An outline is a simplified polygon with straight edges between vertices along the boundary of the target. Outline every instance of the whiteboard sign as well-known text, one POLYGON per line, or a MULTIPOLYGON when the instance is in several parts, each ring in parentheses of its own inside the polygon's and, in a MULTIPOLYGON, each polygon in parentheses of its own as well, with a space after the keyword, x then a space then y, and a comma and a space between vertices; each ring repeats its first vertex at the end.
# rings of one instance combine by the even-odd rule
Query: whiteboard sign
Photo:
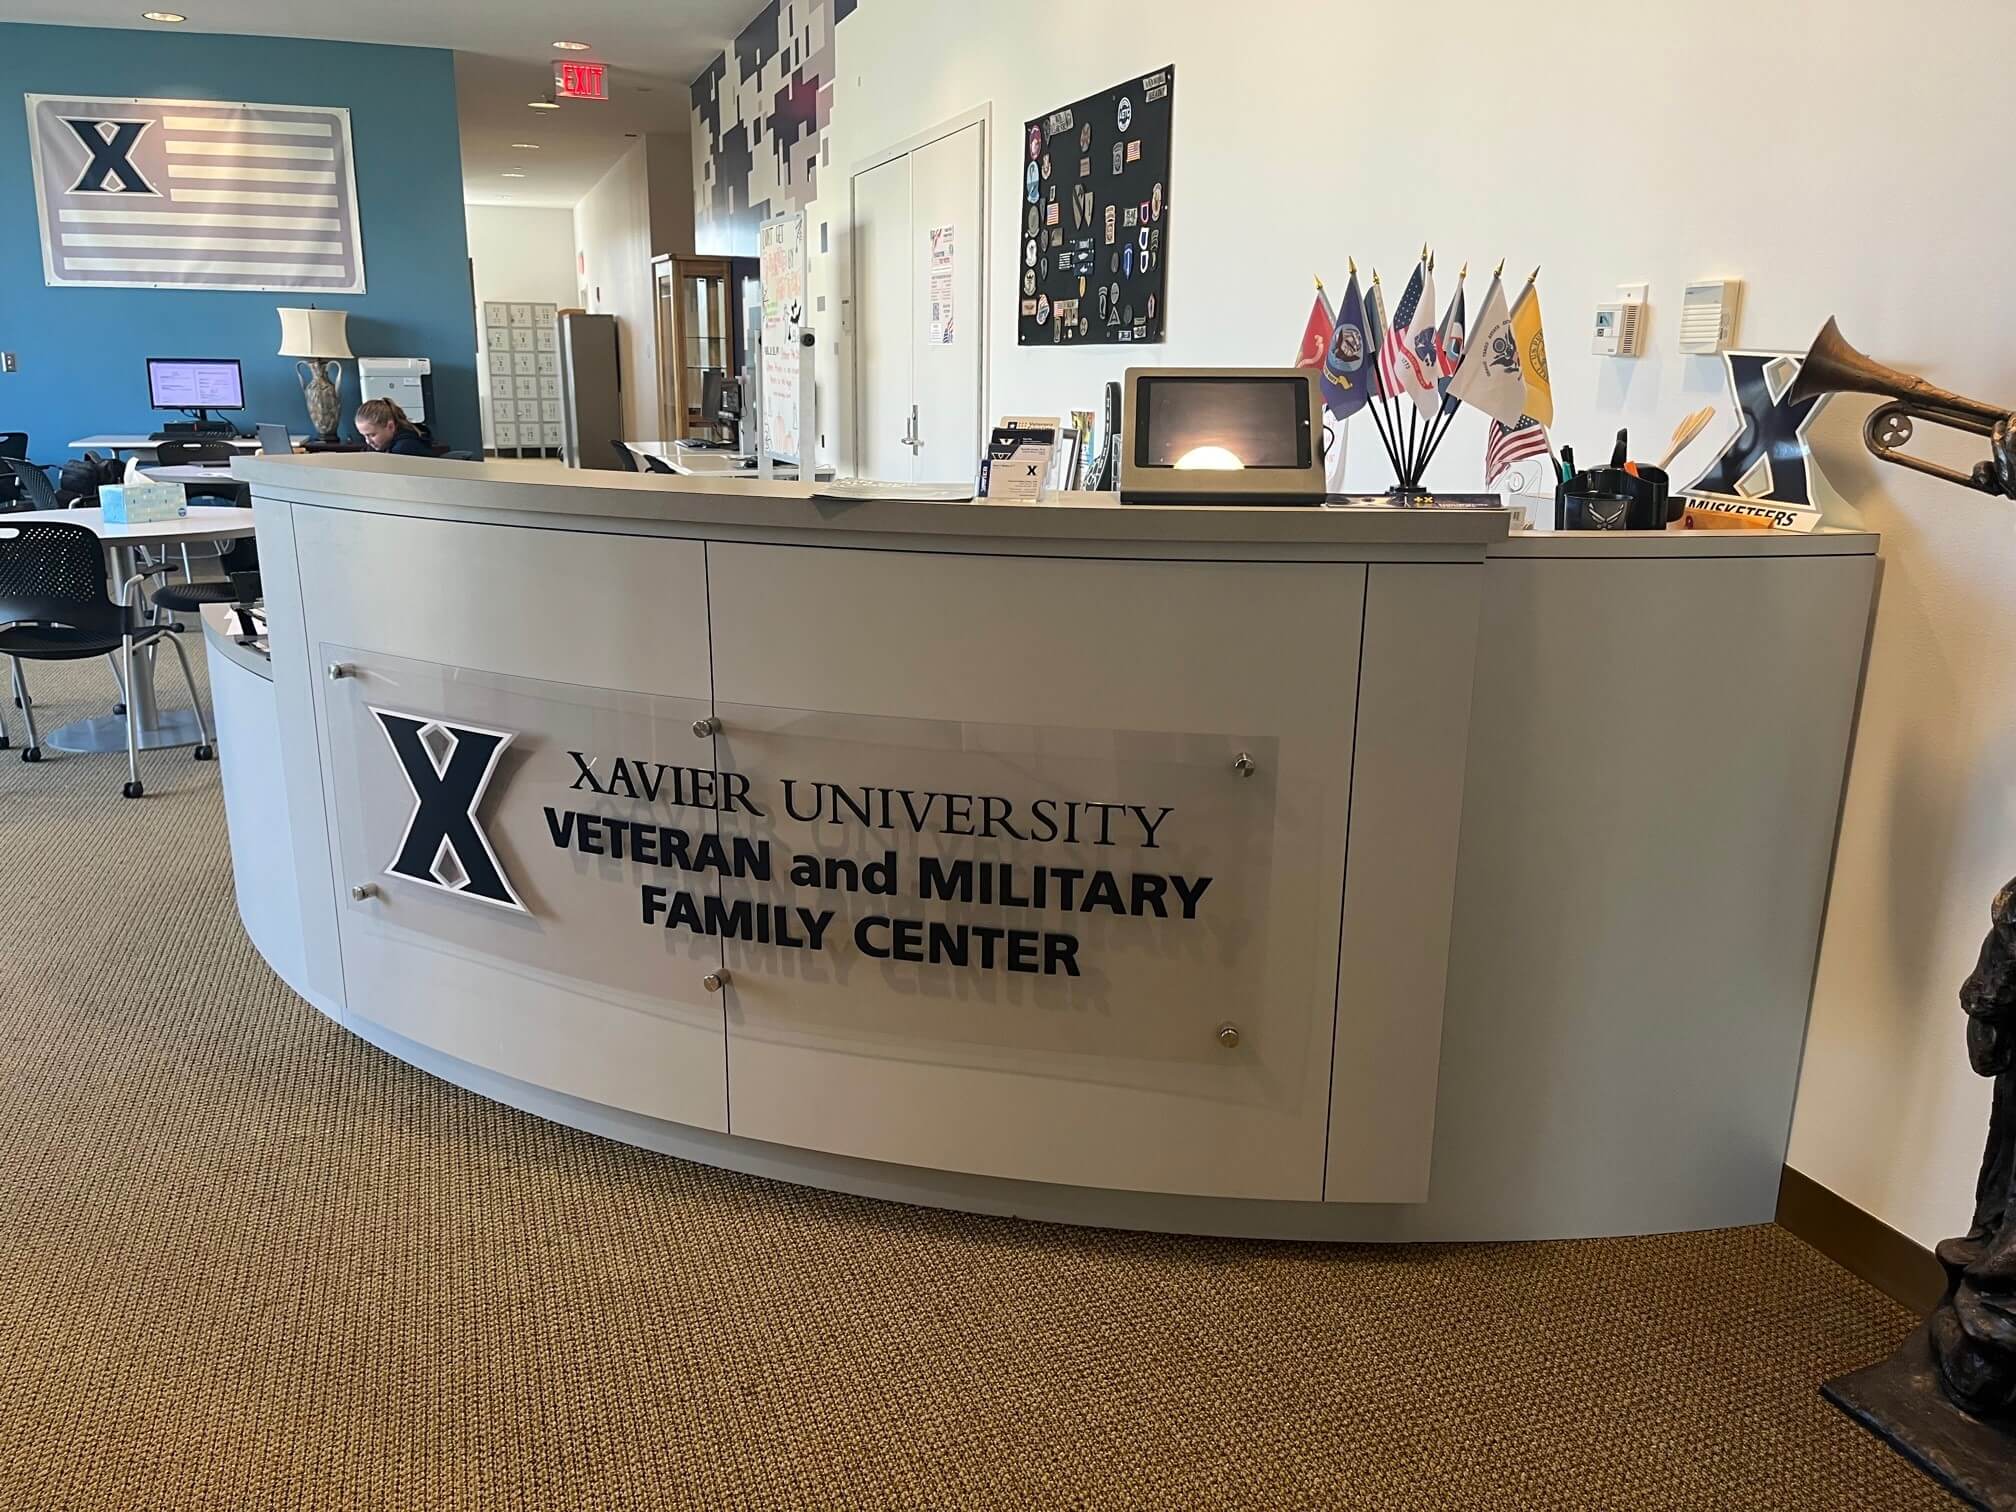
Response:
POLYGON ((761 291, 762 415, 767 452, 774 458, 796 462, 800 457, 801 391, 801 348, 799 340, 805 307, 805 215, 800 211, 764 221, 759 229, 759 264, 761 291))

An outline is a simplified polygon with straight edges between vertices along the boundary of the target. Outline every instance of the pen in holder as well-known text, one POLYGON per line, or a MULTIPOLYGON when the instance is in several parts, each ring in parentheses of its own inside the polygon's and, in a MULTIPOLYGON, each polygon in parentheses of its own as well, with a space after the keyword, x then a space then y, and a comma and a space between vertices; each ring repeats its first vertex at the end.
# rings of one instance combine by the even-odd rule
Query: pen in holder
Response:
POLYGON ((1669 478, 1663 470, 1649 465, 1632 468, 1605 466, 1579 471, 1557 485, 1555 524, 1556 530, 1661 530, 1669 521, 1669 478))

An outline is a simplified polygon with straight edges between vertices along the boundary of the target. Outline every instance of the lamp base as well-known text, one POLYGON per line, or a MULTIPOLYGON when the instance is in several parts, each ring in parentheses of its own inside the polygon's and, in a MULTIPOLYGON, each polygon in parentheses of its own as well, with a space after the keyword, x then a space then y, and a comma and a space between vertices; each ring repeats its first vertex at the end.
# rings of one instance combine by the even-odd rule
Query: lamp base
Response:
POLYGON ((334 441, 337 437, 341 419, 340 383, 341 363, 334 359, 312 359, 297 362, 297 375, 302 387, 310 424, 322 441, 334 441))

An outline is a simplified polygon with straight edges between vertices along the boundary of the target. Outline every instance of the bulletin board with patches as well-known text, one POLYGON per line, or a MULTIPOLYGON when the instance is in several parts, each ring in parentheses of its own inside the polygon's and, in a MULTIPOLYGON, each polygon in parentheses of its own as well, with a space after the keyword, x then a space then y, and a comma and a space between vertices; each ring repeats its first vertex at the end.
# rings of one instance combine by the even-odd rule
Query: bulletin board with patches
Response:
POLYGON ((1023 129, 1024 165, 1018 281, 1019 346, 1159 342, 1164 338, 1174 66, 1149 73, 1029 121, 1023 129))

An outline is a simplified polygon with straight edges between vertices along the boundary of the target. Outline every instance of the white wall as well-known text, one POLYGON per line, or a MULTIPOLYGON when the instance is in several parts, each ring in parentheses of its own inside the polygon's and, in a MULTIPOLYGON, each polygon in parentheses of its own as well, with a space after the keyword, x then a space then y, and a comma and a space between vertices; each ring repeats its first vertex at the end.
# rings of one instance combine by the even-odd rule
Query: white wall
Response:
POLYGON ((627 438, 660 440, 659 369, 651 260, 657 254, 690 252, 693 224, 691 145, 684 136, 654 132, 638 141, 578 203, 573 213, 575 247, 586 263, 573 299, 590 312, 616 315, 619 326, 619 357, 627 438))
POLYGON ((627 439, 659 439, 657 418, 656 347, 651 271, 651 230, 645 144, 640 139, 578 203, 573 213, 576 246, 584 262, 576 300, 591 313, 615 315, 618 322, 619 364, 627 439))
MULTIPOLYGON (((1234 14, 1215 0, 1162 0, 1146 28, 1139 5, 1061 0, 960 8, 955 23, 929 0, 869 0, 838 31, 829 167, 809 225, 830 222, 837 253, 815 269, 813 291, 834 302, 843 288, 847 178, 860 158, 986 102, 993 106, 988 322, 992 413, 1096 407, 1102 383, 1131 363, 1276 364, 1291 359, 1319 272, 1341 294, 1347 254, 1399 284, 1424 238, 1438 247, 1443 285, 1467 259, 1473 313, 1500 256, 1513 283, 1539 264, 1561 440, 1597 456, 1625 424, 1652 453, 1686 411, 1714 402, 1724 417, 1689 457, 1698 468, 1729 428, 1719 363, 1676 353, 1680 286, 1709 275, 1745 278, 1744 345, 1802 351, 1828 314, 1866 351, 1962 392, 2016 402, 2016 288, 2003 269, 2015 222, 2000 169, 2016 110, 1989 57, 2008 17, 1998 0, 1944 0, 1906 27, 1874 0, 1705 0, 1652 13, 1642 29, 1608 0, 1553 0, 1514 10, 1486 0, 1452 0, 1428 22, 1411 9, 1283 0, 1234 14), (1166 345, 1017 350, 1012 285, 1025 119, 1169 62, 1177 66, 1166 345), (1651 282, 1651 356, 1631 363, 1590 357, 1585 325, 1620 282, 1651 282), (1636 34, 1644 61, 1611 80, 1592 72, 1599 49, 1636 34)), ((1866 402, 1844 399, 1815 428, 1817 446, 1854 519, 1884 532, 1887 563, 1789 1157, 1794 1166, 1924 1243, 1965 1228, 1989 1091, 1967 1068, 1954 990, 1971 966, 1994 890, 2016 866, 2016 507, 1866 461, 1856 433, 1866 402)), ((1484 421, 1465 411, 1429 477, 1444 489, 1479 485, 1484 421)), ((1370 490, 1390 482, 1376 438, 1358 422, 1347 479, 1370 490)), ((822 361, 822 402, 846 431, 843 351, 822 361)), ((1796 772, 1730 771, 1729 782, 1797 781, 1796 772)))
POLYGON ((572 212, 562 209, 467 204, 465 211, 473 280, 479 350, 478 369, 485 447, 492 446, 487 340, 482 310, 485 300, 518 301, 572 306, 576 300, 575 251, 572 212))

